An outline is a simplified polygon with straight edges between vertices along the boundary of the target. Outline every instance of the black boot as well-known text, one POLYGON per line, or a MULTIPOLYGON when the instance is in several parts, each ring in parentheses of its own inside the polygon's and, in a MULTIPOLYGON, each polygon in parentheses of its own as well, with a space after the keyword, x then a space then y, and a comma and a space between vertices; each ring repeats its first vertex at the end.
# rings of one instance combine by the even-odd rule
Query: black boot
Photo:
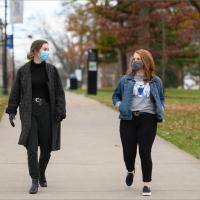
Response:
POLYGON ((45 155, 43 151, 43 154, 41 151, 39 162, 39 183, 41 187, 47 187, 47 181, 45 176, 45 172, 50 158, 50 152, 49 152, 46 154, 45 155))
POLYGON ((39 183, 41 187, 47 187, 47 183, 45 175, 40 175, 39 179, 39 183))
POLYGON ((38 179, 32 179, 32 183, 31 187, 29 191, 30 194, 36 194, 38 191, 38 187, 39 187, 38 183, 38 179))

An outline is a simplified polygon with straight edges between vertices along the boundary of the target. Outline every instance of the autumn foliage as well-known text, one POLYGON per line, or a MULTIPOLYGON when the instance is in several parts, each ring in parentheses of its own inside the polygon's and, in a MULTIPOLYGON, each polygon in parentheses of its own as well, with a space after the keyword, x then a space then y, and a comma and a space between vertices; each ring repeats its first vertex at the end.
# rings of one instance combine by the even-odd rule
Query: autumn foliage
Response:
POLYGON ((197 8, 190 1, 184 0, 123 0, 107 1, 89 0, 88 3, 81 6, 76 6, 75 12, 70 17, 68 21, 67 30, 72 32, 77 39, 76 46, 82 57, 88 46, 98 48, 100 52, 100 62, 114 62, 119 58, 121 61, 121 69, 122 73, 126 73, 128 63, 128 59, 136 49, 143 48, 149 49, 153 54, 158 64, 158 70, 163 79, 166 80, 167 66, 173 66, 180 75, 180 70, 183 70, 183 64, 190 64, 199 62, 198 58, 200 53, 200 14, 197 8))

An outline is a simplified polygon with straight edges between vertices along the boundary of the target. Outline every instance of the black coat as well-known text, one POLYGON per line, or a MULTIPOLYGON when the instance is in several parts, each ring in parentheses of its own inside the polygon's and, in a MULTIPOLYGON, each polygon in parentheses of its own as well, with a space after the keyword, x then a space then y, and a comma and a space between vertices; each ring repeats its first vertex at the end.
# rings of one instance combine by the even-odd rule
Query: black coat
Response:
MULTIPOLYGON (((21 67, 18 71, 14 82, 11 91, 8 103, 8 106, 5 113, 12 114, 14 109, 16 115, 18 106, 19 106, 19 110, 21 122, 21 126, 22 128, 18 144, 26 146, 27 144, 29 134, 31 126, 32 101, 32 93, 31 72, 30 68, 31 66, 31 62, 28 63, 21 67)), ((55 66, 46 63, 46 69, 48 78, 48 82, 47 82, 49 93, 51 113, 52 137, 51 151, 60 150, 61 136, 61 124, 55 120, 55 116, 58 115, 62 116, 62 118, 66 118, 65 99, 65 95, 59 75, 57 70, 55 66)))

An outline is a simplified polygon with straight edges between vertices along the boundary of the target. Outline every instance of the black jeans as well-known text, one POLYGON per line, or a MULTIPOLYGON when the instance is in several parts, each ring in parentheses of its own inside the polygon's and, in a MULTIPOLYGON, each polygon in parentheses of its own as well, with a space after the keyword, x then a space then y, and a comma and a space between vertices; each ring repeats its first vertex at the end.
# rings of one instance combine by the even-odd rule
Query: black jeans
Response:
POLYGON ((137 144, 139 147, 139 153, 141 161, 142 172, 143 176, 143 181, 145 182, 149 182, 151 181, 152 173, 152 164, 151 153, 152 145, 154 141, 156 134, 157 126, 157 122, 156 115, 147 113, 143 113, 138 116, 133 116, 132 120, 121 120, 120 123, 120 133, 123 150, 123 154, 126 167, 129 172, 135 171, 135 161, 137 150, 137 144))
POLYGON ((45 102, 41 105, 33 101, 32 106, 32 115, 31 128, 27 146, 28 164, 29 169, 29 173, 32 179, 44 178, 45 176, 45 171, 49 161, 51 154, 51 133, 50 112, 50 107, 49 103, 45 102), (38 146, 40 146, 40 154, 39 163, 38 161, 38 146))

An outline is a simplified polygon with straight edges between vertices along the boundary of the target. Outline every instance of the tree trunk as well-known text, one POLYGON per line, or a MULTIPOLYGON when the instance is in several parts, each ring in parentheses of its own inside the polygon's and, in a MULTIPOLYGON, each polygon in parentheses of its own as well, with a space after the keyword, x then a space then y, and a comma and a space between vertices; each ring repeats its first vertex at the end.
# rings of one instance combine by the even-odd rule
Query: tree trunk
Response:
POLYGON ((167 62, 166 47, 166 36, 165 21, 163 17, 162 18, 162 62, 161 60, 162 66, 162 72, 161 77, 164 84, 165 86, 165 82, 166 66, 167 62))
MULTIPOLYGON (((143 34, 145 37, 145 43, 143 44, 143 48, 149 49, 150 43, 150 25, 149 21, 146 21, 146 22, 142 24, 142 28, 141 31, 138 32, 138 37, 141 37, 143 34)), ((149 8, 146 6, 145 6, 141 8, 139 12, 139 18, 142 18, 140 19, 144 18, 149 15, 149 8)))
POLYGON ((121 71, 123 75, 126 74, 127 70, 127 63, 126 50, 123 48, 121 48, 119 49, 121 61, 121 71))

